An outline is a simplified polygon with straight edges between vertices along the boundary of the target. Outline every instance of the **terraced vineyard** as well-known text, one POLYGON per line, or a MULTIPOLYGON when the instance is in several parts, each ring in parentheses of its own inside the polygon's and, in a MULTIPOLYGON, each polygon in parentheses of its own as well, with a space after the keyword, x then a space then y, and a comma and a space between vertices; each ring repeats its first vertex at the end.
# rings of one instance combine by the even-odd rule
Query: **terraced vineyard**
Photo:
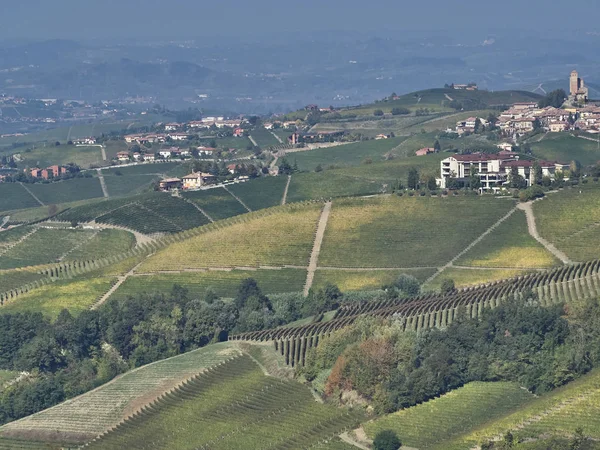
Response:
POLYGON ((287 177, 283 176, 266 177, 230 186, 228 188, 232 193, 238 197, 253 211, 266 208, 282 204, 281 203, 287 181, 287 177))
POLYGON ((524 275, 535 272, 534 270, 518 269, 492 269, 461 267, 450 267, 439 273, 435 278, 426 283, 423 287, 424 290, 439 290, 442 284, 445 279, 450 279, 454 281, 456 287, 461 288, 474 287, 486 283, 493 282, 524 275))
POLYGON ((154 272, 168 270, 181 270, 214 267, 258 267, 262 265, 280 266, 287 265, 307 266, 322 205, 318 204, 294 204, 245 215, 207 226, 204 232, 183 241, 177 242, 158 252, 150 258, 140 267, 139 272, 154 272))
POLYGON ((480 267, 489 267, 534 268, 549 268, 562 263, 533 238, 529 235, 524 211, 517 211, 504 222, 491 234, 487 236, 456 262, 457 265, 462 265, 480 267))
POLYGON ((228 192, 222 188, 215 188, 199 191, 185 192, 181 195, 186 199, 196 204, 214 220, 220 220, 242 214, 248 211, 228 192))
POLYGON ((128 231, 111 229, 103 229, 94 234, 92 238, 86 241, 81 245, 66 255, 65 260, 73 260, 80 261, 88 259, 95 260, 108 257, 117 254, 127 252, 135 246, 136 242, 135 236, 128 231))
POLYGON ((75 444, 82 444, 113 427, 143 406, 153 401, 163 393, 186 380, 241 353, 229 343, 211 345, 176 357, 164 360, 133 370, 94 390, 44 411, 0 427, 0 436, 5 439, 36 439, 50 441, 66 441, 75 444))
POLYGON ((598 258, 599 254, 598 241, 600 234, 600 186, 593 184, 588 184, 569 189, 550 195, 542 201, 535 202, 533 206, 537 224, 540 235, 548 240, 574 260, 581 261, 598 258))
POLYGON ((434 447, 437 450, 467 450, 484 441, 493 439, 511 430, 519 439, 534 438, 556 435, 561 436, 571 436, 578 427, 582 427, 585 435, 597 440, 600 436, 600 419, 598 406, 600 398, 600 371, 596 370, 589 374, 530 402, 513 413, 492 421, 434 447))
POLYGON ((0 270, 0 292, 4 292, 9 291, 45 278, 45 276, 41 274, 35 269, 15 269, 13 270, 0 270))
POLYGON ((509 201, 491 201, 480 197, 434 198, 423 197, 415 198, 393 196, 385 198, 353 199, 342 199, 334 203, 327 227, 318 266, 327 267, 369 267, 382 268, 437 267, 448 262, 513 208, 514 204, 509 201), (458 212, 462 215, 460 221, 447 220, 458 212))
POLYGON ((537 274, 530 274, 520 277, 487 284, 479 287, 461 290, 446 296, 434 293, 427 294, 409 300, 403 299, 350 303, 338 309, 333 320, 294 327, 290 327, 246 333, 229 338, 233 340, 266 341, 273 340, 275 347, 285 358, 287 363, 292 365, 303 364, 307 350, 317 345, 321 337, 351 324, 359 317, 365 315, 386 318, 392 317, 400 320, 404 330, 419 330, 434 327, 447 327, 462 310, 469 317, 476 317, 482 313, 485 308, 493 308, 508 297, 521 296, 521 291, 530 290, 537 296, 539 304, 544 305, 565 302, 573 302, 600 296, 600 259, 595 261, 558 268, 537 274))
POLYGON ((473 382, 430 401, 380 418, 366 423, 364 428, 369 438, 373 439, 378 432, 384 430, 393 430, 400 438, 404 445, 421 449, 429 449, 438 444, 446 442, 459 435, 467 433, 488 422, 501 417, 516 410, 534 399, 533 395, 520 387, 517 383, 503 382, 486 383, 482 382, 473 382))
POLYGON ((347 270, 327 270, 317 269, 312 287, 316 289, 323 287, 328 283, 334 284, 339 287, 342 292, 364 290, 378 289, 385 285, 391 284, 396 281, 401 274, 412 275, 422 282, 435 273, 435 269, 418 269, 396 270, 377 270, 371 271, 347 270))
POLYGON ((156 292, 165 293, 171 292, 173 285, 177 284, 189 290, 189 297, 194 298, 202 298, 207 288, 212 288, 218 296, 231 298, 236 295, 239 284, 246 278, 252 278, 257 281, 263 292, 270 294, 289 292, 294 291, 298 292, 302 291, 306 277, 306 270, 296 269, 283 269, 281 270, 264 270, 250 271, 236 270, 232 271, 186 272, 174 274, 155 273, 148 276, 138 275, 128 278, 117 290, 111 298, 124 297, 145 292, 150 293, 156 292))
POLYGON ((191 379, 164 395, 87 446, 91 449, 154 448, 164 448, 191 449, 204 448, 229 450, 255 448, 306 448, 327 439, 331 439, 341 431, 356 425, 360 419, 358 414, 317 403, 307 388, 294 381, 285 381, 266 376, 249 356, 241 356, 191 379))

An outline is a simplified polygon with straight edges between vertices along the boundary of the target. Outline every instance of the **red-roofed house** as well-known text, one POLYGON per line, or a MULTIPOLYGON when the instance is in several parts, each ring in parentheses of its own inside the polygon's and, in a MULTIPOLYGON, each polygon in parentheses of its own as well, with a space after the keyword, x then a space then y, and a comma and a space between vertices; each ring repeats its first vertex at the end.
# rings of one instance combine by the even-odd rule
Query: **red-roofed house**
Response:
POLYGON ((433 148, 423 148, 416 151, 416 156, 424 156, 431 153, 435 153, 435 149, 433 148))

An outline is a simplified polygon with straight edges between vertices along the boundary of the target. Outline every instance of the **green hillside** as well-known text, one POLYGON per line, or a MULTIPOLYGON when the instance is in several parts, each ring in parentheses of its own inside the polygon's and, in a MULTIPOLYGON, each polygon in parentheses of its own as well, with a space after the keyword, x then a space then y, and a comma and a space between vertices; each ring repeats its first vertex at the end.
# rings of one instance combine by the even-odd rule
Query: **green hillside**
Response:
POLYGON ((591 165, 600 161, 600 149, 597 142, 574 136, 568 133, 548 133, 541 141, 530 143, 533 155, 543 160, 554 161, 559 161, 569 163, 574 159, 583 165, 591 165))

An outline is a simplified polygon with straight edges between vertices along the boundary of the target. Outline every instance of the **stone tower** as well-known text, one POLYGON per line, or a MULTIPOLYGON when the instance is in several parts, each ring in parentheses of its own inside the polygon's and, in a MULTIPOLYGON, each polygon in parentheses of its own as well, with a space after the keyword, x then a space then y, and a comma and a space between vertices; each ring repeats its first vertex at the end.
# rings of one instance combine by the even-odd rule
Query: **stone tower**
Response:
POLYGON ((575 69, 571 72, 570 79, 570 95, 572 96, 576 96, 578 92, 580 87, 580 83, 578 73, 575 69))

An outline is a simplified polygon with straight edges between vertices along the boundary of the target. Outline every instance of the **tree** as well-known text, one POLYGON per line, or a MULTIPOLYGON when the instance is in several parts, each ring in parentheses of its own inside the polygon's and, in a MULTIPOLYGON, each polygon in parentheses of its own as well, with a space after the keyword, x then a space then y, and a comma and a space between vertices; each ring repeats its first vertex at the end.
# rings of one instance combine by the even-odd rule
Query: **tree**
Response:
POLYGON ((477 167, 473 165, 472 164, 470 171, 470 176, 469 181, 471 189, 476 189, 478 190, 481 186, 481 180, 479 175, 477 171, 477 167))
POLYGON ((437 152, 441 151, 441 146, 439 140, 436 139, 434 143, 433 149, 437 152))
POLYGON ((536 184, 542 184, 543 174, 542 169, 538 162, 536 160, 533 165, 533 170, 534 178, 533 182, 536 184))
POLYGON ((383 110, 379 109, 376 109, 373 114, 374 114, 374 115, 379 117, 384 115, 384 114, 383 110))
POLYGON ((433 176, 429 176, 427 179, 427 186, 428 190, 433 191, 437 189, 437 182, 435 177, 433 176))
POLYGON ((410 110, 406 108, 400 107, 393 107, 391 111, 392 115, 396 116, 397 115, 406 115, 410 114, 410 110))
POLYGON ((409 168, 407 184, 409 190, 410 189, 414 190, 418 189, 419 183, 419 173, 417 169, 413 167, 409 168))
POLYGON ((455 284, 454 280, 450 279, 444 279, 442 282, 440 290, 442 294, 448 294, 452 293, 455 289, 455 284))
POLYGON ((539 108, 544 108, 550 106, 557 108, 560 108, 563 104, 567 96, 566 92, 562 89, 558 89, 548 93, 538 104, 539 108))
POLYGON ((398 450, 402 445, 400 440, 394 431, 390 430, 382 430, 376 434, 373 442, 373 446, 374 450, 398 450))

